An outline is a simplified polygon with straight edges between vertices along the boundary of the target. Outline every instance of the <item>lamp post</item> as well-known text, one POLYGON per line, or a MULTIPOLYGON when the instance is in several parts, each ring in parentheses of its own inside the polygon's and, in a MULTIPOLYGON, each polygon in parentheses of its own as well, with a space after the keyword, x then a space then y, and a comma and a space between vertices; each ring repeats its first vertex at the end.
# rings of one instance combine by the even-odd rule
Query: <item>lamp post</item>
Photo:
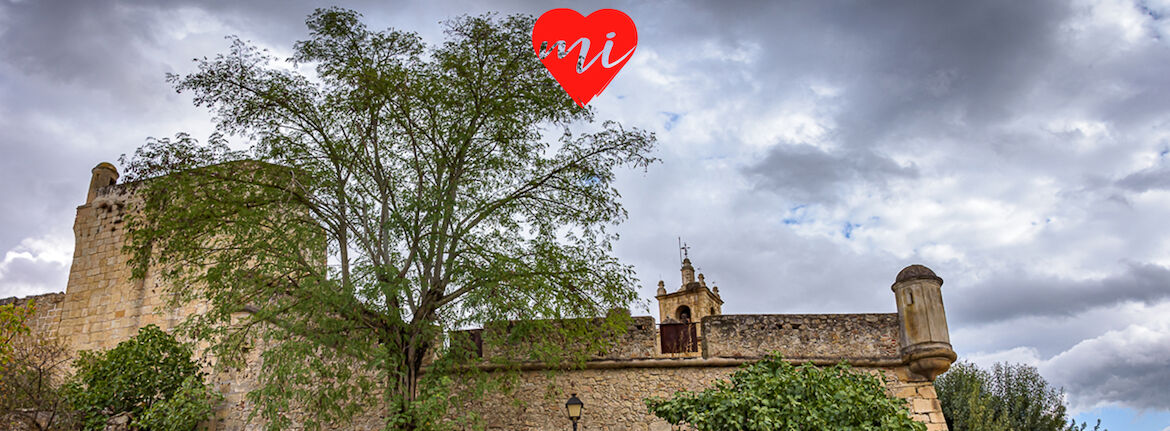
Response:
POLYGON ((573 425, 573 431, 577 431, 577 421, 580 419, 583 407, 583 402, 577 398, 574 392, 566 403, 565 406, 567 414, 573 425))

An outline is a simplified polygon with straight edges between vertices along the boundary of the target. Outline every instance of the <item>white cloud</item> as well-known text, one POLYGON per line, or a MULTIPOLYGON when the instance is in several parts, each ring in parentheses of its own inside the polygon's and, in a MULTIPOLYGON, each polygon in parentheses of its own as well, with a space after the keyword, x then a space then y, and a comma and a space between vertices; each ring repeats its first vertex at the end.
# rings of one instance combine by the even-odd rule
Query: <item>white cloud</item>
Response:
MULTIPOLYGON (((1170 301, 1152 305, 1127 304, 1119 307, 1082 314, 1066 320, 1106 321, 1104 329, 1086 325, 1082 328, 1068 327, 1064 329, 1084 337, 1071 346, 1051 355, 1045 355, 1033 346, 1018 346, 1001 350, 962 354, 961 359, 970 361, 985 369, 998 362, 1019 363, 1036 366, 1049 383, 1066 391, 1073 414, 1103 407, 1126 406, 1140 410, 1167 410, 1170 405, 1170 398, 1162 388, 1170 386, 1170 301)), ((1004 339, 1003 334, 1021 326, 1035 328, 1040 325, 1016 322, 1003 328, 985 327, 979 333, 986 337, 1004 339)))
POLYGON ((969 361, 984 369, 990 369, 994 364, 1003 362, 1010 363, 1019 363, 1034 366, 1038 365, 1042 360, 1039 356, 1039 352, 1034 347, 1019 346, 1013 348, 1001 351, 984 353, 980 352, 965 355, 962 359, 969 361))
POLYGON ((72 260, 73 245, 71 236, 57 234, 34 238, 26 238, 15 247, 6 252, 0 264, 0 297, 17 296, 24 296, 52 291, 64 291, 68 268, 72 260))
POLYGON ((1150 309, 1145 322, 1130 325, 1122 329, 1109 331, 1099 336, 1081 341, 1070 349, 1042 362, 1040 369, 1042 374, 1068 390, 1070 402, 1076 409, 1089 409, 1105 405, 1122 404, 1141 409, 1170 409, 1170 394, 1164 390, 1170 386, 1170 303, 1150 309))

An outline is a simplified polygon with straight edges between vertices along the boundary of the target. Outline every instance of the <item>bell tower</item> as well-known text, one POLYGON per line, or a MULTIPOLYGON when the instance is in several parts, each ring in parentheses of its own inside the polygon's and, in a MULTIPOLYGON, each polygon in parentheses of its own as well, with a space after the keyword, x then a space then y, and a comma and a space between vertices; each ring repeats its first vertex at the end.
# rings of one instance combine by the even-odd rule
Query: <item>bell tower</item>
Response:
POLYGON ((723 302, 719 295, 718 287, 708 288, 704 274, 698 273, 696 281, 696 272, 689 257, 688 249, 685 245, 679 248, 683 251, 682 265, 680 270, 682 283, 679 289, 673 292, 668 292, 663 281, 659 281, 656 297, 660 312, 659 323, 696 323, 701 322, 702 318, 711 315, 720 315, 723 302))

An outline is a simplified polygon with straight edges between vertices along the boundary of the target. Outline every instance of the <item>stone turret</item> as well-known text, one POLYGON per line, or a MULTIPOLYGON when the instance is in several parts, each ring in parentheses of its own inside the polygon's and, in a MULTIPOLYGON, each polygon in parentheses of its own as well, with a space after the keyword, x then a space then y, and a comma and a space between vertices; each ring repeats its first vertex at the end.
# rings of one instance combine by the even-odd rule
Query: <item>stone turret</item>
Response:
POLYGON ((900 272, 891 288, 895 295, 900 323, 900 334, 901 354, 908 363, 911 371, 922 380, 933 381, 935 377, 947 370, 957 357, 951 346, 941 292, 942 279, 927 267, 920 265, 910 265, 900 272))
POLYGON ((116 184, 119 174, 114 166, 110 163, 106 162, 102 162, 92 169, 92 175, 87 197, 86 204, 91 203, 97 195, 97 191, 102 188, 116 184))

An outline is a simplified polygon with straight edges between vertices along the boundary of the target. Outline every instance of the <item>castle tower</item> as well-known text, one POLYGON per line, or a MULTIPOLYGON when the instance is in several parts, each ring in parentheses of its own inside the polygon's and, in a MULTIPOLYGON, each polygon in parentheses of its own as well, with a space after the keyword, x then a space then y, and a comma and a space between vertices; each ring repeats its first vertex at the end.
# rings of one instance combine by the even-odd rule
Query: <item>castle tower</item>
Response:
POLYGON ((87 194, 86 204, 91 203, 97 195, 97 191, 104 187, 115 185, 119 176, 116 168, 111 163, 103 162, 92 168, 92 175, 87 194))
POLYGON ((695 270, 688 256, 683 260, 681 270, 682 284, 678 290, 673 292, 667 292, 664 281, 660 281, 656 297, 660 311, 659 323, 698 323, 705 317, 711 315, 720 315, 723 302, 718 293, 718 287, 713 291, 708 288, 703 274, 698 274, 698 281, 696 281, 695 270))
POLYGON ((943 280, 927 267, 920 265, 910 265, 898 273, 895 283, 891 287, 895 295, 900 324, 900 334, 903 358, 908 361, 910 370, 923 380, 933 381, 935 377, 947 370, 957 357, 950 343, 941 290, 943 280))

